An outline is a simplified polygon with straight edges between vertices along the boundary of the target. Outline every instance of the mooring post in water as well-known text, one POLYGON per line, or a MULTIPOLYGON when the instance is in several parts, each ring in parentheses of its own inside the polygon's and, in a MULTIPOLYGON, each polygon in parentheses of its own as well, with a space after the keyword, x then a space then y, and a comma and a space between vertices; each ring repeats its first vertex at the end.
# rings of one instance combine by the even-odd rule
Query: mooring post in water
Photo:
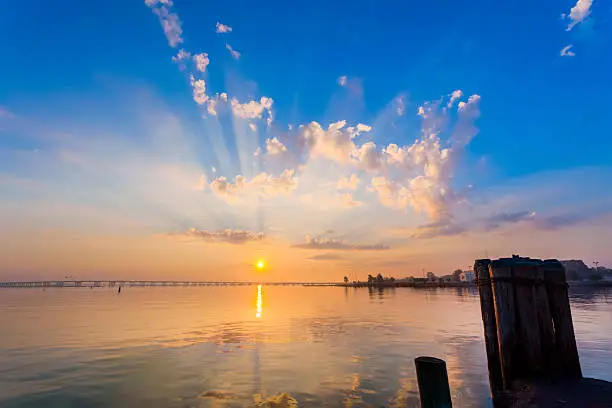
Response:
POLYGON ((581 378, 582 374, 575 337, 571 312, 564 266, 558 260, 546 260, 542 263, 544 270, 544 275, 547 291, 550 311, 554 325, 555 349, 555 358, 559 364, 560 376, 568 378, 581 378))
POLYGON ((420 398, 422 408, 451 408, 452 404, 448 377, 446 365, 445 361, 437 358, 424 356, 415 358, 416 372, 420 398))
POLYGON ((492 396, 495 396, 503 387, 501 370, 495 313, 495 308, 493 294, 489 272, 490 259, 481 259, 475 261, 474 268, 479 293, 484 332, 489 375, 490 391, 492 396))
POLYGON ((536 307, 541 346, 541 360, 543 372, 550 375, 558 371, 555 353, 555 348, 554 329, 552 317, 549 304, 549 300, 544 277, 544 267, 542 263, 537 267, 536 294, 536 307))
POLYGON ((490 262, 489 271, 493 292, 495 308, 495 312, 502 378, 504 388, 508 388, 514 378, 514 359, 517 342, 515 306, 511 264, 513 260, 504 258, 490 262))
POLYGON ((524 378, 534 376, 541 372, 542 350, 537 316, 536 299, 536 288, 537 270, 540 264, 540 260, 535 260, 523 258, 517 258, 513 260, 511 268, 514 287, 514 294, 518 325, 517 330, 517 346, 516 351, 521 354, 514 357, 515 369, 513 375, 517 378, 524 378))

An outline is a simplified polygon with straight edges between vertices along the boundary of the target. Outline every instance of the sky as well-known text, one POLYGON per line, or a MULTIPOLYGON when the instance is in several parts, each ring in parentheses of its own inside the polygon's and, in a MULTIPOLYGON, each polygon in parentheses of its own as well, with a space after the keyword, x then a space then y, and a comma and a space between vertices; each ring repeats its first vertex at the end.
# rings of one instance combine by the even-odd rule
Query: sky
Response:
POLYGON ((440 275, 471 267, 476 258, 521 255, 542 258, 575 259, 611 266, 612 212, 612 123, 609 119, 612 63, 612 6, 600 0, 497 4, 489 2, 312 1, 306 2, 214 2, 175 0, 112 0, 97 2, 31 0, 4 4, 0 18, 0 193, 0 280, 83 278, 293 281, 330 281, 364 279, 370 274, 419 277, 430 271, 440 275), (262 259, 264 270, 254 267, 262 259))

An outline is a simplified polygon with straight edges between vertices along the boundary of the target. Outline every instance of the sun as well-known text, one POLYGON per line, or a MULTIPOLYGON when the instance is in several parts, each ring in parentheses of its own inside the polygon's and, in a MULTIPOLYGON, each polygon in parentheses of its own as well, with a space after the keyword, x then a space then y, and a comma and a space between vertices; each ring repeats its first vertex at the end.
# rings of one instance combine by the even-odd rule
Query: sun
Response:
POLYGON ((260 270, 263 270, 265 266, 265 264, 263 260, 259 260, 256 264, 256 268, 260 270))

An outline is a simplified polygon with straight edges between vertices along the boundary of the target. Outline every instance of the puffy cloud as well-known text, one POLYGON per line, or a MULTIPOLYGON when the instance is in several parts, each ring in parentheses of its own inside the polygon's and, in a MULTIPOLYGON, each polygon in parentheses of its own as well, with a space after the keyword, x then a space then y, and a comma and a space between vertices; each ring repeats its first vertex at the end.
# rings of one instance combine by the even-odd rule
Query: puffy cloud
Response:
POLYGON ((192 58, 191 53, 182 49, 180 49, 177 54, 176 56, 172 57, 172 61, 179 63, 180 68, 185 70, 185 66, 184 61, 192 58))
POLYGON ((340 86, 345 86, 347 82, 347 76, 340 76, 337 81, 340 86))
POLYGON ((241 53, 233 49, 229 44, 225 44, 226 50, 227 48, 233 58, 237 60, 241 57, 241 53))
POLYGON ((378 150, 375 143, 370 141, 363 144, 355 151, 354 156, 361 167, 369 171, 373 171, 377 170, 382 166, 383 162, 383 152, 378 150))
POLYGON ((348 177, 343 177, 338 181, 337 185, 337 189, 340 190, 356 190, 360 181, 357 175, 356 174, 352 174, 348 177))
POLYGON ((181 235, 199 239, 211 243, 222 243, 220 242, 235 244, 243 244, 254 241, 261 241, 265 239, 265 235, 261 232, 256 233, 247 230, 233 229, 217 230, 219 231, 200 230, 196 228, 192 228, 181 235))
POLYGON ((480 115, 480 105, 481 97, 477 93, 468 98, 468 102, 459 102, 458 107, 458 117, 451 138, 454 143, 463 146, 467 145, 478 132, 479 130, 474 126, 474 122, 480 115))
POLYGON ((182 28, 181 23, 177 14, 170 12, 170 9, 173 4, 171 0, 145 0, 145 4, 152 9, 157 16, 170 46, 174 47, 183 42, 182 35, 182 28))
POLYGON ((213 192, 219 197, 229 201, 233 201, 243 194, 254 192, 266 197, 275 197, 281 195, 289 196, 297 187, 297 177, 295 177, 293 169, 286 169, 280 176, 276 177, 263 172, 255 176, 249 182, 241 175, 236 176, 234 184, 223 176, 219 177, 211 182, 210 186, 213 192))
POLYGON ((566 31, 570 31, 573 27, 586 19, 591 13, 592 0, 578 0, 574 7, 571 8, 569 15, 564 14, 561 16, 570 20, 566 31))
POLYGON ((205 72, 208 65, 209 65, 210 61, 207 53, 201 53, 199 54, 195 54, 193 57, 196 67, 197 70, 201 72, 205 72))
POLYGON ((249 128, 252 130, 250 131, 257 132, 257 126, 253 123, 249 123, 249 128))
POLYGON ((230 26, 217 22, 216 25, 216 32, 219 33, 228 33, 232 31, 233 30, 230 26))
POLYGON ((244 103, 240 103, 236 98, 232 98, 231 102, 231 106, 233 114, 237 117, 244 119, 261 119, 264 111, 268 112, 268 118, 272 117, 271 109, 274 101, 270 98, 263 96, 259 102, 252 100, 248 102, 244 103))
POLYGON ((361 133, 370 132, 372 128, 371 126, 360 123, 358 123, 356 128, 358 133, 361 133))
POLYGON ((227 103, 228 99, 228 97, 226 93, 222 93, 216 95, 212 97, 207 100, 207 111, 210 115, 215 116, 216 116, 218 112, 217 113, 219 103, 223 104, 227 103))
POLYGON ((570 50, 573 46, 574 45, 567 45, 567 46, 563 48, 560 52, 560 56, 563 56, 572 57, 576 55, 575 52, 574 52, 570 50))
POLYGON ((403 209, 410 203, 410 191, 399 183, 394 181, 389 180, 384 177, 374 177, 371 181, 371 190, 378 194, 380 203, 390 208, 403 209))
POLYGON ((266 142, 266 150, 269 155, 279 155, 287 152, 287 149, 285 145, 276 138, 271 138, 273 139, 267 139, 266 142))
POLYGON ((463 96, 463 92, 460 90, 456 90, 452 92, 450 99, 447 105, 448 108, 451 108, 456 100, 457 100, 463 96))
POLYGON ((206 103, 209 98, 206 94, 206 85, 205 81, 201 79, 197 79, 193 76, 190 77, 190 82, 193 90, 192 95, 193 93, 193 99, 197 104, 201 105, 206 103))
POLYGON ((305 243, 292 245, 293 247, 303 249, 333 250, 348 251, 378 251, 391 249, 387 246, 382 244, 351 244, 346 241, 333 238, 315 237, 306 234, 305 239, 305 243))

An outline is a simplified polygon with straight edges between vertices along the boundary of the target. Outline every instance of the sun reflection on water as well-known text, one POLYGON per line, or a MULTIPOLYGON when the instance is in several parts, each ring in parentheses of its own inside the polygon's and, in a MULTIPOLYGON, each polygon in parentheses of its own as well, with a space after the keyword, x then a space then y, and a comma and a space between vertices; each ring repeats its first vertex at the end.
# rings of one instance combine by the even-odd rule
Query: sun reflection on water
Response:
POLYGON ((262 285, 258 285, 257 288, 257 292, 256 311, 256 318, 261 318, 262 312, 262 285))

